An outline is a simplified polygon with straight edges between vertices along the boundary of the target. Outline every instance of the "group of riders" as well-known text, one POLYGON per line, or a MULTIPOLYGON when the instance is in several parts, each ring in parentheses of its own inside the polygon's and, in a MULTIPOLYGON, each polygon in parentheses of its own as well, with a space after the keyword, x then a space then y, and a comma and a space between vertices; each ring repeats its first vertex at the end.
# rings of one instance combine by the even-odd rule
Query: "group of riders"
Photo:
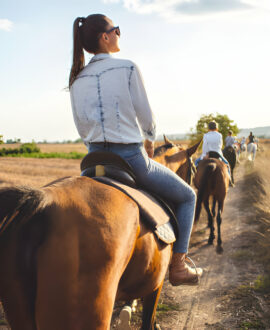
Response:
POLYGON ((252 144, 250 143, 255 143, 257 146, 258 148, 258 139, 256 138, 255 137, 251 131, 249 135, 247 138, 243 137, 239 140, 232 136, 232 132, 230 129, 228 132, 228 135, 225 140, 225 146, 228 147, 230 146, 235 148, 238 154, 242 151, 246 151, 247 145, 252 144))
MULTIPOLYGON (((69 80, 69 85, 73 115, 78 132, 88 149, 89 153, 97 151, 109 151, 122 157, 132 168, 136 176, 138 185, 142 188, 152 192, 173 203, 175 207, 179 230, 178 238, 173 247, 173 254, 169 270, 169 280, 173 286, 182 284, 193 285, 198 283, 203 269, 190 267, 186 262, 190 237, 193 224, 196 199, 195 191, 183 180, 168 168, 153 160, 156 131, 155 118, 150 106, 140 71, 136 64, 130 60, 114 58, 111 54, 119 51, 120 27, 114 25, 111 19, 102 14, 95 14, 84 17, 79 17, 74 21, 73 30, 73 60, 69 80), (94 55, 88 64, 84 65, 84 52, 94 55)), ((223 161, 228 165, 228 161, 222 155, 222 136, 218 131, 217 123, 213 121, 208 124, 209 132, 204 135, 202 154, 196 161, 196 165, 211 151, 218 153, 223 161)), ((226 141, 226 146, 236 144, 235 140, 230 131, 226 141)), ((255 140, 252 133, 249 137, 249 143, 255 140)))
MULTIPOLYGON (((208 132, 204 134, 203 139, 202 153, 200 157, 195 160, 195 166, 198 167, 200 161, 208 156, 209 152, 216 153, 219 159, 220 159, 227 165, 229 174, 231 177, 231 171, 230 166, 227 159, 223 155, 222 146, 223 148, 223 139, 222 134, 218 132, 218 124, 214 121, 208 122, 208 132)), ((232 134, 232 132, 230 129, 227 136, 225 140, 225 149, 230 147, 234 149, 239 162, 239 155, 241 151, 247 151, 247 145, 252 143, 257 145, 258 141, 255 137, 251 131, 247 138, 244 137, 243 136, 239 142, 232 134)), ((230 182, 230 185, 233 186, 233 182, 230 182)))

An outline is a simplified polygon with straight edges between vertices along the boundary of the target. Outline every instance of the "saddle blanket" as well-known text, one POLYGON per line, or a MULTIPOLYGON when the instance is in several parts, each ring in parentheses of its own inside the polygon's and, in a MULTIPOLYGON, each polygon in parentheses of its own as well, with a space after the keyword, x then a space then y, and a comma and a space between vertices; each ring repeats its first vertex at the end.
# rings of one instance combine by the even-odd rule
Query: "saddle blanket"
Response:
POLYGON ((107 177, 92 177, 97 181, 111 186, 123 192, 124 193, 137 203, 139 208, 141 217, 144 223, 146 223, 159 239, 165 243, 170 244, 174 242, 178 234, 177 222, 173 215, 168 211, 164 209, 161 205, 154 197, 142 190, 132 188, 117 181, 107 177))

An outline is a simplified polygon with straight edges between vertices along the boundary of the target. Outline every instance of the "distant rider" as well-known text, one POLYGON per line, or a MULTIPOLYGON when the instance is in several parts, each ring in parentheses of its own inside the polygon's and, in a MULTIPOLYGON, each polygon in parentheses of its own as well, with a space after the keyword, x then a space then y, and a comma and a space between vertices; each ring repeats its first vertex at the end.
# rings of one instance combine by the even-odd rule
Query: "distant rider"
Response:
POLYGON ((229 146, 233 147, 233 143, 234 144, 236 143, 236 139, 232 136, 232 132, 230 129, 228 132, 228 135, 225 140, 225 147, 229 147, 229 146))
POLYGON ((204 134, 203 138, 202 155, 194 161, 196 166, 197 167, 200 161, 207 156, 210 151, 214 151, 214 152, 218 153, 223 162, 228 166, 228 170, 230 174, 230 169, 228 161, 224 158, 222 151, 222 147, 223 143, 222 134, 218 132, 218 125, 215 121, 211 121, 208 125, 208 132, 204 134))
POLYGON ((250 134, 248 137, 248 144, 256 142, 255 141, 255 137, 251 131, 250 134))

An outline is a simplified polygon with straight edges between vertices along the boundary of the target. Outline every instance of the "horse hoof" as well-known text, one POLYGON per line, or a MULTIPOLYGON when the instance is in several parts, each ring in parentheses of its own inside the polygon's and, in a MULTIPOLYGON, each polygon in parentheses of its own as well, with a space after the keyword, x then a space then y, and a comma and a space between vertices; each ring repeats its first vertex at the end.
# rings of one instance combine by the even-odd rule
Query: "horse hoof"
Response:
POLYGON ((208 240, 208 245, 213 245, 213 240, 208 240))
POLYGON ((222 246, 218 246, 216 247, 216 251, 218 254, 222 254, 223 253, 223 249, 222 246))
POLYGON ((115 328, 118 330, 131 330, 130 322, 131 318, 131 312, 132 310, 130 306, 124 306, 120 313, 119 318, 119 322, 117 327, 115 328))

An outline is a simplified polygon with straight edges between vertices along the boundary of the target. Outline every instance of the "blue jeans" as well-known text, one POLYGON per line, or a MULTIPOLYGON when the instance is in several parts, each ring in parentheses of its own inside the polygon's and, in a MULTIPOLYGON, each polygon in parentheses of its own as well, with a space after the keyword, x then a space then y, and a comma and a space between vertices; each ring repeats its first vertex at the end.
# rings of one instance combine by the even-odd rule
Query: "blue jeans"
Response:
POLYGON ((100 151, 109 151, 117 154, 126 160, 133 169, 140 187, 144 188, 157 194, 166 200, 171 201, 176 207, 176 213, 179 229, 179 236, 173 247, 174 252, 187 253, 194 218, 194 214, 196 199, 196 195, 193 189, 183 180, 168 168, 149 158, 142 144, 143 143, 133 144, 110 144, 106 147, 101 144, 91 143, 88 148, 89 152, 100 151))

